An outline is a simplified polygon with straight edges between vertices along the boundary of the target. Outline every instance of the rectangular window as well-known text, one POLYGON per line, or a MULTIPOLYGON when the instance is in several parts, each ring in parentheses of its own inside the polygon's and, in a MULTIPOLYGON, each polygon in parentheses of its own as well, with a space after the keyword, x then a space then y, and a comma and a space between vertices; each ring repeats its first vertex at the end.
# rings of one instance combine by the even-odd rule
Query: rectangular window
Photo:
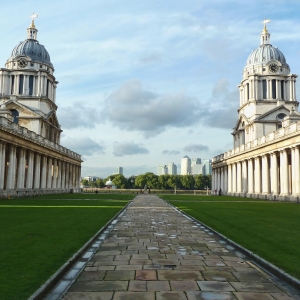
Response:
POLYGON ((246 86, 247 88, 247 100, 251 99, 250 98, 250 92, 249 88, 249 84, 248 82, 246 86))
POLYGON ((22 95, 23 93, 23 87, 24 79, 24 75, 20 75, 19 78, 19 94, 22 95))
POLYGON ((16 76, 12 75, 11 84, 11 95, 13 95, 14 91, 14 81, 15 77, 16 76))
POLYGON ((276 99, 276 81, 274 78, 272 81, 272 98, 275 99, 276 99))
POLYGON ((262 84, 263 94, 263 99, 267 99, 267 81, 266 80, 262 80, 262 84))
POLYGON ((49 85, 50 83, 48 79, 47 80, 46 92, 46 96, 49 97, 49 85))
POLYGON ((284 80, 281 80, 281 99, 285 100, 284 99, 284 80))
POLYGON ((33 95, 33 75, 30 75, 29 78, 29 95, 33 95))

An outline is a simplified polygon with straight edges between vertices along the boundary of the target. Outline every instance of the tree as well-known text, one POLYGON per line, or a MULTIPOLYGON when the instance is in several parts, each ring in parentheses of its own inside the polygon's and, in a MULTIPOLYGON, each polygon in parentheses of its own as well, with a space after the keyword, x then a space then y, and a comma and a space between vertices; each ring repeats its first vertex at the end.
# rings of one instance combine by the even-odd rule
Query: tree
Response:
POLYGON ((81 182, 82 185, 85 186, 89 186, 89 181, 87 179, 83 179, 81 182))
POLYGON ((195 181, 195 185, 197 189, 204 189, 205 183, 204 184, 205 178, 206 177, 201 174, 198 174, 194 176, 195 181))
POLYGON ((164 190, 168 187, 168 183, 167 183, 170 176, 171 175, 160 175, 158 178, 159 188, 164 190))
POLYGON ((116 174, 113 179, 114 180, 112 180, 115 186, 122 189, 125 189, 127 185, 127 179, 123 176, 125 175, 120 174, 116 174))
POLYGON ((180 188, 182 187, 180 179, 180 175, 169 175, 169 177, 167 181, 168 186, 172 188, 180 188))
POLYGON ((127 179, 127 188, 132 189, 136 188, 135 187, 136 176, 133 175, 131 176, 127 179))
POLYGON ((147 187, 153 189, 158 188, 159 185, 158 180, 158 176, 155 174, 151 172, 149 172, 145 173, 147 187))
POLYGON ((140 188, 144 188, 144 187, 146 183, 146 178, 145 174, 140 174, 142 175, 138 175, 135 180, 135 185, 140 188))
POLYGON ((181 178, 181 182, 183 187, 187 189, 193 189, 195 185, 195 180, 193 175, 182 175, 181 178))
POLYGON ((99 188, 101 188, 105 186, 105 183, 103 179, 102 178, 98 178, 96 181, 96 186, 99 188))

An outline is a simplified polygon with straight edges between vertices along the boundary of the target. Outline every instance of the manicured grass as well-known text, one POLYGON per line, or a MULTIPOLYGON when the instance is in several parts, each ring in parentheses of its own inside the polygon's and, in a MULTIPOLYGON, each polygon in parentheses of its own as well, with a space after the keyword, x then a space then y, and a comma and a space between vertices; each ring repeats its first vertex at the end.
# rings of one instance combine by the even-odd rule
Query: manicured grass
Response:
POLYGON ((250 201, 262 201, 258 199, 241 198, 228 196, 208 195, 172 195, 158 194, 158 196, 165 200, 182 201, 210 201, 208 202, 219 201, 224 202, 228 201, 232 202, 233 201, 237 202, 237 201, 241 202, 250 201))
MULTIPOLYGON (((300 279, 300 269, 298 263, 300 252, 300 205, 295 203, 284 203, 263 201, 259 202, 210 202, 168 201, 195 218, 251 251, 257 254, 288 273, 300 279)), ((240 199, 232 197, 232 200, 240 199)))
MULTIPOLYGON (((112 200, 105 199, 93 200, 79 200, 78 193, 75 200, 51 200, 51 197, 55 199, 65 198, 58 195, 46 196, 47 200, 43 201, 41 197, 7 200, 0 200, 0 290, 0 300, 26 299, 38 288, 64 263, 75 253, 102 227, 124 207, 128 202, 122 194, 112 200)), ((91 195, 82 195, 83 199, 91 195)))

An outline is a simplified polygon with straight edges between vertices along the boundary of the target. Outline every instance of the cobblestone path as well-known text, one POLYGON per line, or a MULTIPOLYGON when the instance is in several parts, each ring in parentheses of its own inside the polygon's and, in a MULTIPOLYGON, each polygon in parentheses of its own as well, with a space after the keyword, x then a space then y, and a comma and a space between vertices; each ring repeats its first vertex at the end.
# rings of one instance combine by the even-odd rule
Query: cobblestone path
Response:
POLYGON ((234 299, 247 300, 282 300, 295 299, 288 295, 271 281, 268 275, 258 270, 250 263, 240 258, 228 250, 215 239, 193 222, 185 217, 154 195, 140 195, 132 203, 83 271, 63 298, 65 300, 198 300, 230 300, 234 299))

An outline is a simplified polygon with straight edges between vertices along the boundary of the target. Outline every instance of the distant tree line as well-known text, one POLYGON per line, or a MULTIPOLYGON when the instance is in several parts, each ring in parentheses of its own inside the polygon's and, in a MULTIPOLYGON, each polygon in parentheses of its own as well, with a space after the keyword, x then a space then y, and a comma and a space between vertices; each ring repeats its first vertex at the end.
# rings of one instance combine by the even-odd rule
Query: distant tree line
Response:
POLYGON ((82 185, 96 188, 100 188, 105 187, 105 183, 110 179, 112 180, 114 184, 117 188, 126 189, 142 189, 146 184, 148 188, 153 189, 175 189, 173 188, 190 190, 197 189, 211 189, 211 175, 204 175, 200 174, 196 175, 157 175, 148 171, 147 173, 136 176, 133 175, 127 178, 121 174, 115 174, 103 179, 100 178, 93 182, 89 182, 89 181, 85 179, 81 181, 82 185))

